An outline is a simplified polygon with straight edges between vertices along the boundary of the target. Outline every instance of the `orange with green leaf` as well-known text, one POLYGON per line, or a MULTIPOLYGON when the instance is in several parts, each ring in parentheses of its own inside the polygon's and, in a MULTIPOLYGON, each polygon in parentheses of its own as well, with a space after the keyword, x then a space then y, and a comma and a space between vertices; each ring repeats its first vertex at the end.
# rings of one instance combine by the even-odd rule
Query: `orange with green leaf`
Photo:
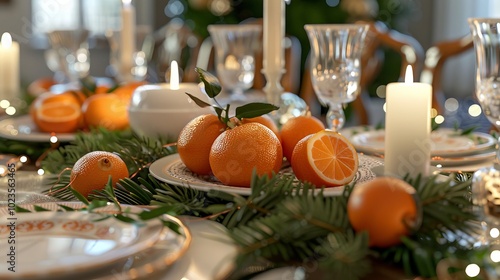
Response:
POLYGON ((204 84, 207 95, 214 100, 215 105, 213 106, 187 93, 195 103, 202 107, 212 106, 217 115, 198 117, 187 125, 181 132, 177 141, 179 155, 184 164, 192 171, 201 175, 212 174, 220 181, 227 185, 249 187, 253 171, 261 176, 279 172, 282 162, 282 149, 280 141, 275 131, 260 123, 266 121, 261 116, 279 108, 273 105, 265 103, 250 103, 236 108, 234 117, 229 115, 229 106, 221 106, 215 97, 221 92, 221 87, 216 77, 202 69, 196 68, 200 78, 204 84))

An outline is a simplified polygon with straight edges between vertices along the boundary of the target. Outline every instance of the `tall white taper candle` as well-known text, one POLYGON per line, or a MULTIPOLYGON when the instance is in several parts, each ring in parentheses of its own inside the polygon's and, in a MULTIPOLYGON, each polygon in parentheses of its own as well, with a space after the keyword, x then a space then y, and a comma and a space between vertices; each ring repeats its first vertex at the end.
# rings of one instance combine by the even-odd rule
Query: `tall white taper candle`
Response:
POLYGON ((122 4, 123 4, 121 13, 122 21, 122 27, 120 37, 120 59, 122 74, 126 74, 125 78, 131 76, 130 72, 133 64, 133 55, 136 49, 136 41, 135 37, 136 31, 136 20, 135 9, 132 4, 130 0, 122 0, 122 4))

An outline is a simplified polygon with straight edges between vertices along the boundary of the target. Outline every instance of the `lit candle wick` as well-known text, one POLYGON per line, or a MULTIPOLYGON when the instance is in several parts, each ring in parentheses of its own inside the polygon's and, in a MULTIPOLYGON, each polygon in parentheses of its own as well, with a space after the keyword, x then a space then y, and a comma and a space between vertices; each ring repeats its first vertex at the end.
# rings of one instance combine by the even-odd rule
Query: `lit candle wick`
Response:
POLYGON ((170 89, 173 90, 178 90, 179 88, 179 78, 178 65, 176 61, 174 59, 171 63, 170 81, 170 89))
POLYGON ((405 83, 413 83, 413 72, 412 67, 413 66, 409 65, 406 67, 405 78, 405 83))

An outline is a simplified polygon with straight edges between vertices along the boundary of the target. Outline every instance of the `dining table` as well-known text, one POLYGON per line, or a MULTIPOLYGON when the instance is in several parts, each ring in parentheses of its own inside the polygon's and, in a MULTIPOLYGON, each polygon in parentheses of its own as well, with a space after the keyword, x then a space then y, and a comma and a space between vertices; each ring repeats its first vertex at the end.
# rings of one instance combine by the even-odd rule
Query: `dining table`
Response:
MULTIPOLYGON (((326 272, 312 265, 286 266, 275 267, 266 265, 248 267, 233 274, 234 262, 239 253, 239 248, 229 236, 228 231, 224 226, 212 219, 181 215, 177 217, 167 217, 183 228, 181 236, 173 237, 163 232, 156 241, 132 253, 115 252, 111 251, 114 256, 109 262, 98 263, 86 261, 93 258, 99 259, 99 255, 84 255, 72 266, 80 279, 225 279, 230 276, 234 279, 326 279, 330 277, 326 272)), ((7 209, 11 209, 12 204, 30 209, 36 205, 53 212, 61 209, 59 205, 71 207, 84 207, 80 200, 63 200, 46 194, 54 182, 54 174, 41 174, 37 161, 22 161, 19 155, 9 154, 1 154, 0 159, 0 167, 12 168, 13 173, 5 171, 0 179, 0 185, 4 186, 0 191, 0 217, 5 221, 9 219, 7 209), (9 194, 8 187, 15 179, 15 197, 9 194)), ((442 129, 435 136, 435 150, 437 154, 432 161, 434 174, 447 174, 454 172, 472 173, 482 168, 492 166, 496 158, 496 140, 490 135, 483 133, 461 136, 451 129, 442 129)), ((344 129, 341 133, 350 140, 359 152, 360 164, 357 181, 370 180, 383 174, 383 129, 367 126, 352 126, 344 129)), ((175 153, 164 158, 158 159, 149 166, 150 173, 160 181, 173 184, 184 185, 176 176, 191 176, 179 171, 180 160, 175 153), (173 176, 161 175, 165 170, 170 170, 173 176)), ((361 279, 425 279, 417 277, 410 277, 399 267, 373 259, 372 272, 361 279)), ((199 190, 208 191, 212 189, 226 191, 225 187, 217 183, 200 180, 193 180, 192 185, 199 190)), ((75 278, 75 272, 53 268, 54 264, 43 268, 49 273, 62 279, 75 278)), ((155 208, 148 205, 123 205, 135 211, 151 210, 155 208)), ((242 195, 249 195, 249 189, 234 188, 230 191, 242 195)), ((29 272, 24 275, 27 279, 41 277, 28 268, 24 268, 29 272)), ((47 136, 33 129, 29 132, 38 137, 47 136)), ((0 273, 0 279, 10 279, 5 270, 0 273)), ((329 190, 326 195, 338 195, 342 192, 329 190)), ((36 143, 39 139, 25 138, 24 141, 36 143)), ((27 252, 36 259, 38 252, 27 252)), ((63 139, 63 142, 71 143, 72 138, 63 139)), ((57 219, 57 215, 48 219, 57 219)), ((22 265, 22 259, 16 260, 22 265)), ((57 266, 65 263, 56 262, 57 266)))

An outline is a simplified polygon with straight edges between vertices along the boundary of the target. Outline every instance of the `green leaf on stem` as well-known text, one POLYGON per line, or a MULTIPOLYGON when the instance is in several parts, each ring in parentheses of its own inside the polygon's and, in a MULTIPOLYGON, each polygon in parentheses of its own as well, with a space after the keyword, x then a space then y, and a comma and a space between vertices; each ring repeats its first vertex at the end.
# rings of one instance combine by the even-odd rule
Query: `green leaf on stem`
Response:
POLYGON ((208 103, 190 94, 186 92, 186 93, 195 103, 196 104, 200 107, 202 107, 202 108, 211 106, 212 105, 208 103))
POLYGON ((236 108, 235 113, 236 113, 235 117, 241 120, 243 118, 251 118, 260 116, 271 112, 280 108, 276 106, 271 104, 265 103, 250 103, 236 108))
POLYGON ((203 69, 197 67, 195 69, 199 75, 200 80, 202 81, 204 85, 205 91, 210 98, 214 98, 215 97, 220 93, 222 88, 218 79, 213 75, 207 71, 203 69))

